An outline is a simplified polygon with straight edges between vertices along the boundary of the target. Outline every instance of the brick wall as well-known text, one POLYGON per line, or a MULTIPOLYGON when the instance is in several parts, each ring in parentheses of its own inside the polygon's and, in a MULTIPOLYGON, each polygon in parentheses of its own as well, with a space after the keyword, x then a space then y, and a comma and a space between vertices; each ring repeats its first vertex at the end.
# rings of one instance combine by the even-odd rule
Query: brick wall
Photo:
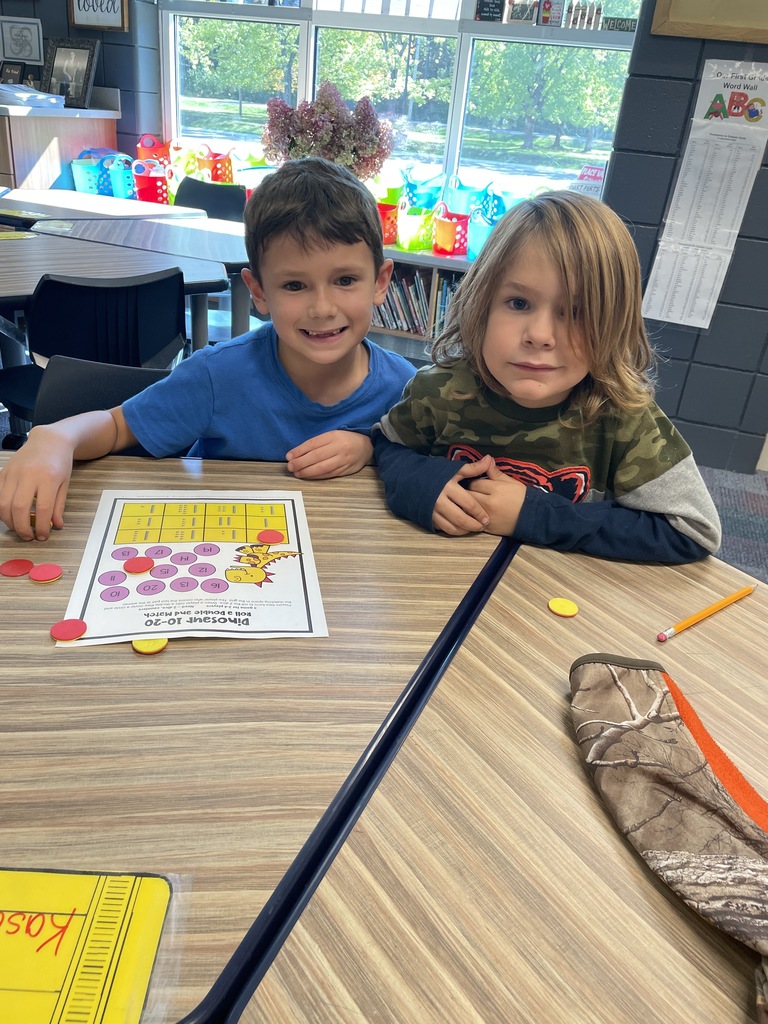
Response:
MULTIPOLYGON (((663 357, 659 369, 659 403, 681 430, 701 465, 751 473, 757 468, 768 434, 768 159, 765 155, 740 231, 733 259, 709 329, 698 330, 649 322, 648 327, 657 350, 663 357)), ((644 0, 620 114, 603 199, 625 220, 637 244, 645 281, 648 275, 667 204, 684 147, 704 62, 709 59, 740 60, 768 63, 768 46, 652 35, 650 29, 655 0, 644 0)))

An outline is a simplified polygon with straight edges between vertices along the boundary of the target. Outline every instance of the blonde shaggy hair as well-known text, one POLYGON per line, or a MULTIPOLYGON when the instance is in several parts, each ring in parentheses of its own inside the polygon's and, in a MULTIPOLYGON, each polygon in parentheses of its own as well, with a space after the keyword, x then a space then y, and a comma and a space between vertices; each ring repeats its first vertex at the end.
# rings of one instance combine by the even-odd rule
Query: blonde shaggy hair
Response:
POLYGON ((576 192, 553 191, 519 203, 498 222, 477 258, 460 283, 450 303, 445 330, 432 345, 432 358, 438 366, 451 366, 464 360, 489 388, 500 394, 507 394, 488 369, 482 353, 490 307, 509 265, 524 257, 524 248, 530 241, 540 244, 561 278, 565 316, 569 333, 577 326, 583 338, 584 355, 591 372, 572 392, 571 407, 580 409, 584 424, 592 422, 611 405, 622 410, 643 409, 652 400, 654 391, 651 371, 655 360, 641 315, 641 276, 636 247, 620 218, 604 203, 576 192))

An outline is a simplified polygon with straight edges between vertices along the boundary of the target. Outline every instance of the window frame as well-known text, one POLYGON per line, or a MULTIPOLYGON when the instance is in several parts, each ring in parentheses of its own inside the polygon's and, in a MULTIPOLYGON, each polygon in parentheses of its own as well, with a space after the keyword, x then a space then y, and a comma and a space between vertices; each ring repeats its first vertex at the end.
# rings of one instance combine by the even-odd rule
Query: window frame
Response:
POLYGON ((181 16, 297 24, 299 28, 299 70, 296 101, 312 100, 314 87, 316 38, 317 29, 324 28, 451 37, 457 39, 456 56, 446 128, 446 141, 442 170, 446 175, 455 174, 458 167, 474 40, 481 40, 576 47, 581 48, 591 43, 593 49, 630 52, 634 43, 634 33, 474 21, 475 0, 461 0, 459 20, 317 10, 311 7, 312 0, 301 0, 301 7, 285 7, 200 0, 158 0, 160 19, 160 54, 163 127, 166 139, 175 136, 179 120, 176 63, 170 56, 176 53, 175 18, 181 16))

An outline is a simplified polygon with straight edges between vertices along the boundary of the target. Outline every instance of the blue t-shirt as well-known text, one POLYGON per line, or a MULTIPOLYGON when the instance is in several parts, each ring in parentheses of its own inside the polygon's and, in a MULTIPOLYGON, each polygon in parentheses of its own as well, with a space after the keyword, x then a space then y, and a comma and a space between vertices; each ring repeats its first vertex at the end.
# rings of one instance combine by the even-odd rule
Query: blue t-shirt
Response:
POLYGON ((284 461, 288 451, 312 437, 331 430, 342 429, 365 433, 400 399, 404 385, 415 374, 415 367, 400 355, 365 340, 369 355, 369 371, 363 382, 350 396, 328 407, 307 398, 285 372, 277 356, 277 336, 270 322, 244 336, 196 351, 176 367, 170 375, 122 404, 125 420, 140 444, 157 458, 191 448, 189 455, 212 459, 284 461))

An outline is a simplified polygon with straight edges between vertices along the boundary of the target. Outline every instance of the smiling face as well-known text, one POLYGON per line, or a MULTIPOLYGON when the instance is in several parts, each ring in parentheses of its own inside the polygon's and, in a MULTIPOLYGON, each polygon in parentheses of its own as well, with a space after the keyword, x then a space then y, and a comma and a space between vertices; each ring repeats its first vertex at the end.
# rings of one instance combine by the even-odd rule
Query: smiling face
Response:
POLYGON ((521 253, 520 258, 512 263, 505 273, 491 303, 482 350, 483 357, 489 371, 508 394, 520 405, 527 408, 544 408, 561 403, 589 372, 577 321, 569 339, 562 283, 554 265, 538 241, 528 241, 521 253))
POLYGON ((387 259, 377 275, 371 249, 363 242, 307 248, 285 233, 270 241, 260 262, 261 283, 247 269, 242 272, 258 312, 270 316, 278 336, 278 354, 285 369, 295 379, 313 368, 328 367, 338 363, 349 364, 367 355, 359 345, 370 328, 372 307, 383 303, 392 270, 392 261, 387 259))

